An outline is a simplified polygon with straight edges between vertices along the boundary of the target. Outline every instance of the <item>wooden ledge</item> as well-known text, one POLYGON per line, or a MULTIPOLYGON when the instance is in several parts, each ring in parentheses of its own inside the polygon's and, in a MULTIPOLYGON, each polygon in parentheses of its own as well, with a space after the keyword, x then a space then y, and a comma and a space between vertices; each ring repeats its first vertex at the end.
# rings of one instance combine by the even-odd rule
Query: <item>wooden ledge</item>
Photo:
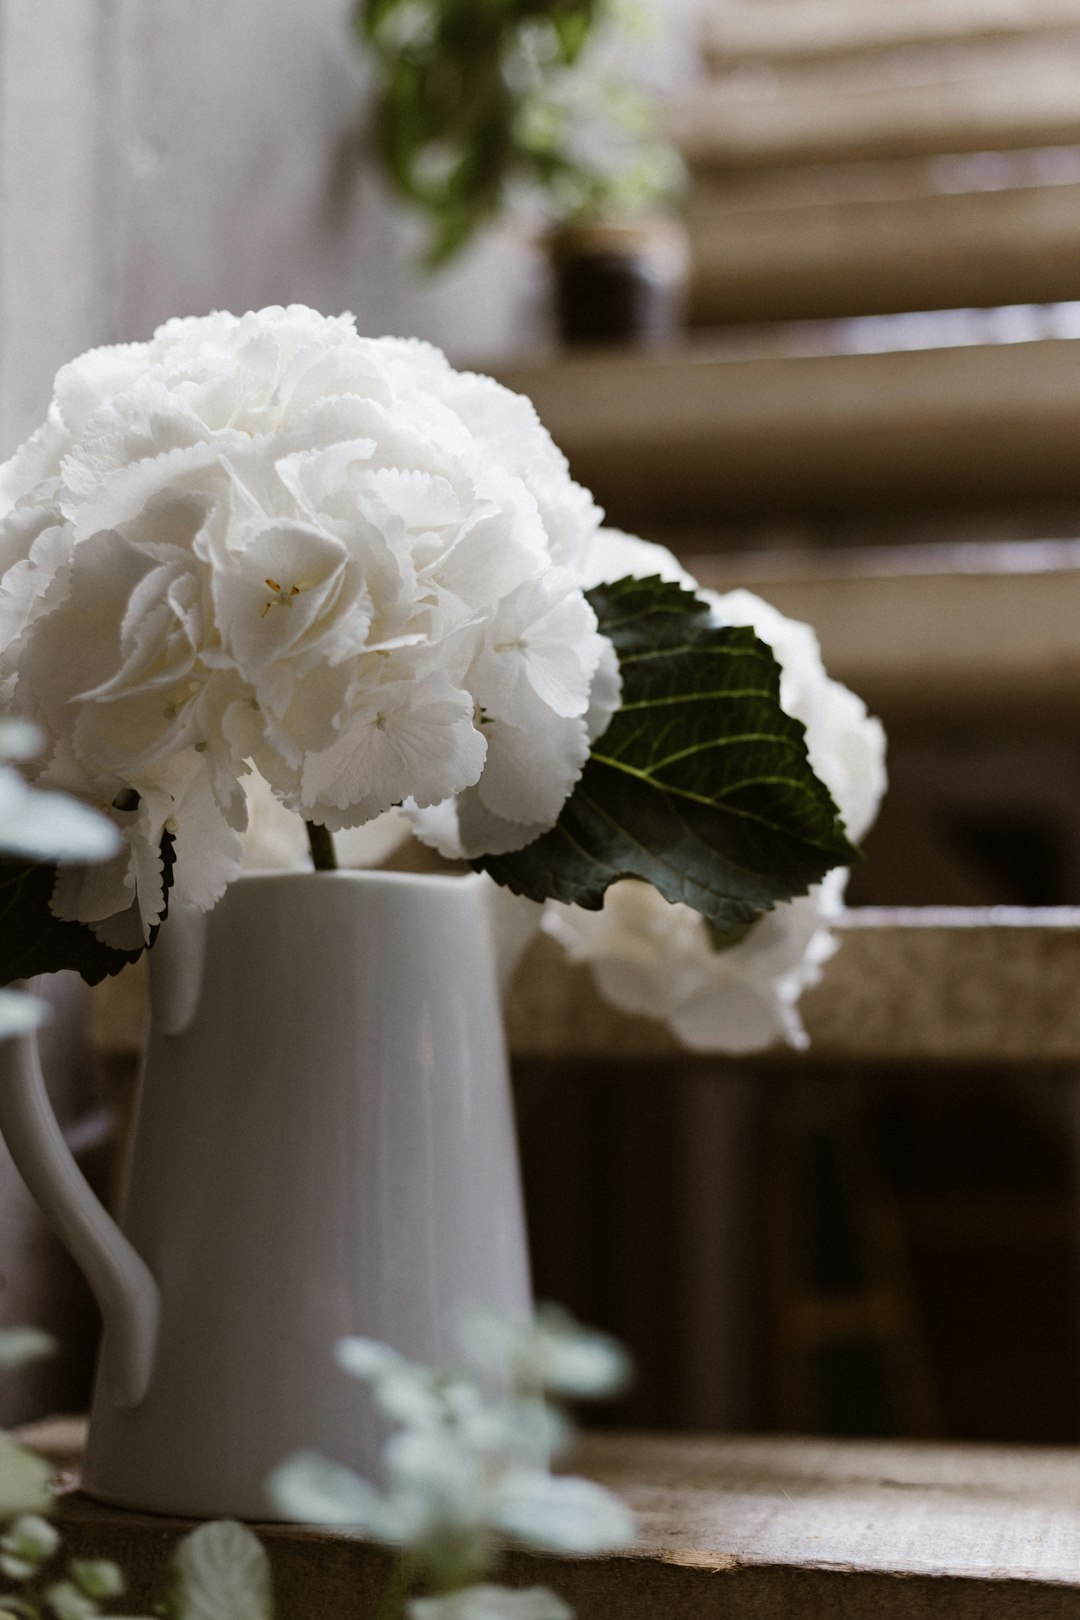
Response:
MULTIPOLYGON (((813 1060, 990 1063, 997 1061, 1080 1063, 1080 908, 927 910, 856 910, 845 913, 835 928, 841 948, 827 966, 821 984, 806 994, 801 1005, 813 1060)), ((597 1063, 701 1061, 657 1021, 623 1013, 601 998, 586 967, 571 964, 553 941, 541 936, 530 946, 520 966, 506 1010, 510 1049, 518 1059, 597 1063)), ((140 1049, 145 1018, 145 974, 141 965, 98 987, 90 996, 94 1046, 106 1053, 133 1055, 140 1049)), ((800 1056, 783 1047, 765 1057, 800 1062, 800 1056)))
MULTIPOLYGON (((819 985, 805 995, 800 1007, 810 1039, 810 1060, 990 1063, 997 1061, 1079 1062, 1080 1052, 1080 908, 907 909, 847 911, 835 930, 840 944, 819 985)), ((529 949, 507 1011, 511 1048, 518 1058, 606 1062, 700 1060, 657 1021, 623 1014, 599 997, 588 972, 567 963, 553 942, 541 938, 529 949)), ((802 1058, 783 1047, 764 1056, 801 1062, 802 1058)))
MULTIPOLYGON (((620 1557, 580 1560, 515 1558, 505 1577, 514 1584, 542 1581, 561 1592, 583 1620, 918 1620, 1063 1620, 1080 1612, 1080 1450, 815 1439, 597 1435, 586 1441, 575 1466, 622 1494, 638 1515, 642 1533, 636 1547, 620 1557)), ((279 1620, 368 1620, 385 1563, 378 1551, 337 1534, 271 1525, 261 1530, 275 1567, 279 1620)), ((114 1557, 130 1575, 129 1602, 147 1605, 159 1592, 168 1557, 186 1523, 102 1507, 79 1495, 69 1473, 58 1517, 69 1554, 114 1557)), ((38 1424, 23 1434, 62 1464, 76 1465, 81 1428, 38 1424)))

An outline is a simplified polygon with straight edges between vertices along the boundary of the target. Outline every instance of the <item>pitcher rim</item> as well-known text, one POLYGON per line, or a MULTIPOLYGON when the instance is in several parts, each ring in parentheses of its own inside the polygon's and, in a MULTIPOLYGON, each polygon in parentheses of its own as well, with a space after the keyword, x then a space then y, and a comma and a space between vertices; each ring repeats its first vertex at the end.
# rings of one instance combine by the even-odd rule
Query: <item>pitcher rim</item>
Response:
POLYGON ((242 872, 230 881, 228 888, 238 886, 275 886, 335 882, 358 882, 375 887, 420 887, 443 888, 449 886, 474 885, 483 880, 485 874, 473 871, 458 873, 437 873, 388 870, 377 868, 340 868, 332 870, 304 870, 277 868, 261 868, 242 872))

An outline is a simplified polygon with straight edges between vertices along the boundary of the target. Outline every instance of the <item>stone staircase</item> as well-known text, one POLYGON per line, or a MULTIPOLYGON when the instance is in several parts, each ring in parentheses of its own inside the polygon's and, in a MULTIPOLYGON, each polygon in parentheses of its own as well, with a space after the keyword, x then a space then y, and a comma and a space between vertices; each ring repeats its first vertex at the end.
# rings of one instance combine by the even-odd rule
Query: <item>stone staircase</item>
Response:
MULTIPOLYGON (((1060 953, 1077 917, 1053 904, 1080 900, 1080 773, 1073 748, 1080 691, 1080 220, 1080 3, 1069 0, 727 0, 706 21, 707 74, 671 111, 692 174, 690 325, 680 345, 658 351, 539 353, 503 370, 503 379, 527 394, 613 522, 673 545, 709 586, 746 585, 819 629, 828 667, 867 698, 890 730, 893 790, 852 893, 874 909, 850 913, 839 954, 807 1005, 812 1053, 778 1068, 681 1061, 660 1031, 612 1015, 547 963, 525 977, 518 1033, 538 1201, 556 1194, 542 1157, 596 1113, 623 1146, 576 1146, 573 1175, 654 1177, 644 1201, 670 1199, 667 1216, 636 1215, 643 1279, 621 1258, 592 1292, 581 1279, 581 1223, 603 1217, 585 1197, 567 1197, 564 1229, 540 1257, 545 1276, 578 1282, 581 1309, 605 1297, 624 1332, 640 1329, 645 1383, 671 1376, 674 1323, 686 1401, 631 1413, 634 1421, 745 1422, 749 1353, 730 1323, 754 1305, 746 1267, 766 1269, 772 1421, 810 1429, 823 1410, 812 1380, 855 1342, 880 1350, 885 1371, 909 1354, 938 1285, 962 1298, 965 1277, 997 1275, 1021 1318, 1025 1274, 1072 1288, 1076 1244, 1070 1170, 1028 1185, 945 1177, 881 1198, 858 1166, 888 1153, 886 1117, 917 1137, 950 1115, 954 1153, 993 1115, 1001 1152, 1042 1129, 1073 1165, 1076 1053, 1068 1046, 1077 966, 1060 953), (785 1256, 803 1239, 807 1206, 780 1194, 824 1150, 838 1169, 828 1192, 862 1255, 857 1277, 832 1294, 811 1273, 765 1261, 746 1210, 756 1205, 785 1256), (1008 867, 1016 847, 1043 835, 1057 862, 1047 880, 1008 867), (1043 887, 1026 913, 1000 909, 1012 882, 1043 887), (764 1137, 774 1146, 757 1186, 738 1179, 764 1137), (672 1242, 686 1244, 686 1275, 673 1293, 665 1272, 672 1242), (588 1071, 604 1098, 580 1104, 570 1093, 588 1071), (1031 947, 1029 995, 1017 990, 1016 963, 1031 947), (709 1191, 720 1155, 733 1191, 709 1191), (980 858, 966 865, 954 840, 969 836, 980 858), (563 1086, 554 1070, 570 1061, 579 1072, 563 1086), (945 898, 982 909, 942 913, 945 898), (704 1209, 719 1236, 700 1237, 704 1209), (659 1310, 667 1328, 642 1327, 659 1310), (730 1258, 748 1243, 757 1260, 730 1258)), ((1004 1396, 982 1430, 963 1428, 962 1372, 938 1365, 935 1397, 907 1403, 894 1379, 900 1433, 987 1432, 1010 1421, 1004 1396)), ((977 1360, 997 1331, 989 1320, 966 1345, 968 1382, 1039 1381, 1038 1353, 1020 1334, 995 1372, 977 1360)), ((1062 1439, 1074 1433, 1070 1330, 1046 1319, 1045 1344, 1053 1341, 1062 1439)), ((1026 1409, 1011 1432, 1050 1437, 1054 1425, 1026 1409)))

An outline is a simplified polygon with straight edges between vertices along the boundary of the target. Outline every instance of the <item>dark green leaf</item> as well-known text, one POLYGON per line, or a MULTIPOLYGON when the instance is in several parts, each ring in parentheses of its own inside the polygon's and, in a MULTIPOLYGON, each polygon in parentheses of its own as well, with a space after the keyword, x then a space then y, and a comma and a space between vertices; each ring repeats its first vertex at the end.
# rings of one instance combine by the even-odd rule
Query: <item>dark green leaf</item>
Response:
POLYGON ((722 934, 751 922, 777 902, 801 895, 832 868, 856 858, 830 794, 810 769, 802 725, 784 713, 779 702, 779 665, 750 628, 712 625, 708 605, 675 583, 626 579, 588 592, 601 628, 617 648, 623 680, 622 704, 592 754, 554 829, 521 851, 473 862, 512 890, 538 900, 553 898, 597 910, 610 883, 624 877, 647 879, 670 901, 688 903, 722 934))
MULTIPOLYGON (((31 863, 0 857, 0 985, 42 974, 73 968, 89 985, 114 975, 142 954, 141 950, 127 952, 114 949, 100 942, 88 926, 59 919, 52 913, 49 903, 57 875, 57 866, 47 863, 31 863)), ((167 833, 162 840, 163 873, 167 906, 174 865, 173 838, 167 833)), ((151 944, 156 936, 157 928, 152 931, 151 944)))

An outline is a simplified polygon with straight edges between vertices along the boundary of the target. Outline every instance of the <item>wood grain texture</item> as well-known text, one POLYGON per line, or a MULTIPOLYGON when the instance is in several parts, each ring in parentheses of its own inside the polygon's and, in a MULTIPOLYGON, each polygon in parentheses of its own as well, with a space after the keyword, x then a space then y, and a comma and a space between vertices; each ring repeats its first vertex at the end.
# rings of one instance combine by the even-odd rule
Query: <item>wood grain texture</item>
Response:
POLYGON ((736 359, 717 342, 691 344, 654 355, 543 357, 499 369, 501 380, 529 395, 578 476, 624 527, 654 522, 700 524, 702 512, 718 523, 736 514, 921 505, 1080 498, 1080 343, 1058 340, 895 352, 736 359))
MULTIPOLYGON (((639 1517, 640 1540, 627 1554, 603 1559, 512 1559, 507 1577, 517 1585, 543 1580, 573 1603, 581 1620, 845 1620, 1055 1620, 1080 1613, 1080 1454, 1073 1450, 777 1438, 613 1436, 589 1437, 574 1465, 624 1496, 639 1517)), ((377 1550, 331 1533, 284 1526, 258 1527, 274 1563, 280 1620, 319 1620, 325 1615, 368 1620, 386 1559, 377 1550)), ((76 1478, 69 1472, 58 1519, 69 1552, 116 1558, 130 1574, 129 1601, 146 1605, 159 1590, 171 1548, 188 1524, 106 1508, 70 1492, 76 1478)), ((69 1427, 50 1446, 54 1459, 76 1467, 78 1433, 69 1427)), ((49 1427, 39 1425, 28 1436, 50 1449, 49 1427)))

